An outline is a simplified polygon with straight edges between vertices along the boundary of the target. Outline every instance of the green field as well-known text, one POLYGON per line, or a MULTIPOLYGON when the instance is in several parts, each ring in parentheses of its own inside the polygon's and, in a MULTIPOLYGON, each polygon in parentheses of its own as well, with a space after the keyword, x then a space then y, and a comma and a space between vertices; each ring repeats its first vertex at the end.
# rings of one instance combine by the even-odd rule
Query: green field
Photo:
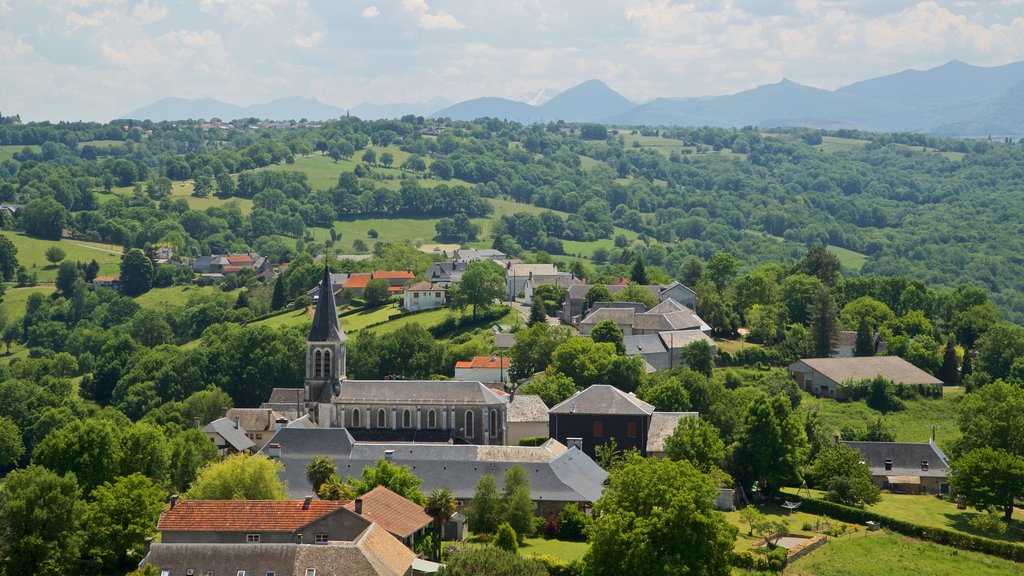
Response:
POLYGON ((846 151, 859 148, 869 143, 869 140, 843 138, 830 136, 822 136, 822 142, 818 147, 822 150, 831 152, 840 151, 846 151))
MULTIPOLYGON (((211 207, 218 207, 233 203, 237 204, 242 213, 246 215, 251 214, 253 207, 252 199, 235 197, 228 199, 222 199, 212 195, 206 198, 191 197, 194 187, 194 181, 190 180, 182 182, 176 181, 172 183, 172 190, 171 197, 185 199, 190 209, 201 211, 211 207)), ((133 187, 115 187, 110 194, 98 191, 96 195, 100 204, 108 202, 121 195, 129 195, 133 193, 133 187)))
POLYGON ((56 245, 63 249, 66 255, 65 260, 87 262, 95 259, 100 265, 100 275, 113 275, 119 273, 120 261, 123 248, 117 245, 104 244, 68 239, 56 241, 29 237, 21 233, 2 231, 0 233, 11 239, 17 249, 17 261, 31 273, 36 272, 39 282, 52 282, 56 280, 57 266, 51 265, 45 258, 45 251, 51 246, 56 245))
POLYGON ((215 286, 189 286, 173 286, 161 288, 154 288, 135 298, 136 302, 144 308, 153 309, 159 309, 171 306, 184 306, 190 297, 199 294, 226 294, 237 295, 237 290, 225 293, 215 286))
MULTIPOLYGON (((369 325, 387 321, 393 316, 401 313, 396 303, 381 307, 339 317, 341 328, 347 333, 354 333, 369 325)), ((253 323, 253 325, 259 325, 273 327, 286 327, 299 326, 311 322, 311 309, 300 311, 290 310, 253 323)))
POLYGON ((448 315, 454 313, 449 309, 445 308, 441 308, 408 316, 401 317, 377 326, 367 329, 377 334, 384 334, 392 332, 408 324, 418 323, 426 329, 436 324, 445 319, 448 315))
POLYGON ((858 271, 862 268, 869 258, 869 256, 843 248, 835 246, 828 246, 827 250, 839 258, 840 264, 845 268, 858 271))
POLYGON ((785 576, 874 576, 880 574, 887 576, 957 576, 961 575, 980 576, 1005 576, 1021 574, 1022 566, 1011 561, 912 539, 890 533, 871 533, 861 532, 828 541, 826 545, 796 561, 784 571, 785 576))
POLYGON ((960 434, 956 421, 957 409, 964 393, 962 387, 945 387, 943 399, 921 399, 905 401, 906 409, 900 412, 895 412, 884 415, 870 408, 862 401, 840 402, 834 399, 816 398, 806 393, 801 393, 802 401, 798 410, 803 413, 816 412, 820 421, 837 431, 848 425, 861 430, 870 422, 880 417, 894 433, 897 441, 906 442, 926 442, 931 434, 931 426, 936 425, 936 441, 942 448, 947 448, 960 434))
POLYGON ((28 287, 16 287, 12 284, 7 284, 0 306, 6 315, 8 323, 20 322, 24 315, 25 307, 29 296, 34 293, 40 293, 47 296, 55 291, 55 286, 51 284, 47 284, 28 287))
MULTIPOLYGON (((360 162, 364 149, 355 153, 352 158, 335 161, 326 155, 316 154, 294 158, 295 162, 291 164, 286 163, 269 166, 263 169, 275 171, 295 171, 305 173, 312 189, 321 190, 336 186, 340 175, 344 172, 352 172, 360 162)), ((386 168, 379 165, 372 167, 374 173, 393 178, 380 181, 380 185, 392 189, 398 189, 402 177, 410 177, 409 173, 403 171, 398 167, 409 158, 410 154, 401 150, 395 146, 373 148, 379 157, 384 152, 389 152, 395 157, 391 168, 386 168)), ((443 183, 451 185, 470 185, 466 182, 458 179, 445 181, 426 178, 420 178, 419 183, 425 187, 432 187, 443 183)), ((429 169, 432 160, 427 156, 423 157, 429 169)))
POLYGON ((536 538, 526 538, 519 548, 519 554, 524 555, 540 554, 547 555, 566 561, 571 561, 581 559, 589 548, 588 542, 571 542, 552 539, 536 538))
POLYGON ((34 145, 25 146, 23 145, 4 145, 0 147, 0 162, 13 158, 14 154, 26 148, 32 149, 34 151, 39 152, 41 147, 34 145))
POLYGON ((623 139, 627 148, 632 147, 634 142, 638 142, 641 147, 655 149, 667 156, 673 152, 682 152, 686 150, 693 152, 694 146, 687 146, 680 140, 671 139, 660 136, 644 136, 637 134, 631 134, 620 130, 619 134, 623 139))
POLYGON ((79 150, 88 145, 98 148, 102 148, 121 147, 126 143, 121 140, 93 140, 80 142, 76 145, 79 150))

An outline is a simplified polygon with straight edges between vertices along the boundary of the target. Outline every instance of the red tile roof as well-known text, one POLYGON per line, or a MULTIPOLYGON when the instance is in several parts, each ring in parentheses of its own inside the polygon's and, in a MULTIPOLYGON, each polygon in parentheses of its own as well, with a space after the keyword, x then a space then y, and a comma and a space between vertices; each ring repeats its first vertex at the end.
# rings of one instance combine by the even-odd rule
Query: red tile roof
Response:
POLYGON ((231 255, 227 256, 227 260, 232 264, 253 264, 254 262, 251 256, 242 254, 244 255, 231 255))
MULTIPOLYGON (((422 507, 385 487, 379 486, 361 496, 362 502, 362 517, 374 522, 392 534, 400 538, 404 538, 432 522, 432 517, 426 513, 422 507)), ((355 501, 350 501, 343 506, 350 510, 355 511, 355 501)))
POLYGON ((296 530, 317 519, 341 508, 343 502, 314 500, 308 509, 303 509, 304 501, 228 500, 185 500, 163 513, 159 519, 158 531, 259 531, 266 532, 277 531, 290 532, 296 530))
POLYGON ((373 279, 412 279, 416 276, 410 271, 376 271, 372 273, 373 279))
POLYGON ((371 275, 367 273, 357 273, 351 275, 351 277, 342 284, 342 289, 355 288, 365 288, 371 277, 371 275))
POLYGON ((226 265, 222 267, 222 272, 227 273, 234 273, 239 272, 243 269, 248 268, 248 267, 236 265, 226 265))
POLYGON ((456 368, 475 369, 487 368, 496 369, 501 368, 508 369, 510 365, 510 357, 505 357, 476 356, 471 361, 458 361, 455 366, 456 368))
POLYGON ((93 281, 104 282, 120 282, 120 275, 115 275, 111 276, 96 276, 93 281))

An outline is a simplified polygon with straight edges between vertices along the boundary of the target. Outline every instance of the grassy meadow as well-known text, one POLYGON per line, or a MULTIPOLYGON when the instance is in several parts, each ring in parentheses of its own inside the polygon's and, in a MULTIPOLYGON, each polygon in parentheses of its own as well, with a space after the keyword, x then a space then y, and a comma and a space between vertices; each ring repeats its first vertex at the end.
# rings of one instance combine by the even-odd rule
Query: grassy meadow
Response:
POLYGON ((95 259, 100 265, 100 275, 113 275, 119 273, 120 261, 123 248, 117 245, 96 243, 69 239, 63 239, 58 241, 29 237, 24 234, 11 231, 0 231, 12 241, 17 249, 17 259, 30 273, 35 272, 40 282, 55 282, 58 266, 46 261, 45 252, 51 246, 57 245, 66 253, 65 260, 87 262, 95 259))
POLYGON ((41 147, 34 145, 2 145, 0 148, 0 162, 13 158, 14 154, 26 148, 28 148, 39 153, 41 147))

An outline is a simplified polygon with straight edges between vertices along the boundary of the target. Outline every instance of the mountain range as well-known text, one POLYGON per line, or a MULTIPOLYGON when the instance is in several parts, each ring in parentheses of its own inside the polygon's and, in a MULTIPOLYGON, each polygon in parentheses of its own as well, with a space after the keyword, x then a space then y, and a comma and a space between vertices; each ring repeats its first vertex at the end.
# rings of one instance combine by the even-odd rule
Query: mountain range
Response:
MULTIPOLYGON (((730 95, 702 98, 659 98, 635 104, 599 80, 590 80, 559 93, 543 90, 523 97, 524 101, 488 96, 452 104, 439 100, 410 104, 361 104, 351 109, 352 115, 368 119, 399 117, 408 114, 464 120, 492 117, 527 123, 556 121, 579 122, 588 121, 619 125, 737 126, 837 128, 852 128, 882 131, 908 131, 947 135, 971 136, 1024 134, 1024 61, 993 67, 974 66, 960 61, 955 61, 924 71, 910 70, 857 82, 831 91, 798 84, 787 79, 730 95)), ((231 119, 244 117, 322 120, 344 116, 348 111, 310 99, 294 97, 245 108, 211 99, 166 98, 126 116, 156 120, 211 118, 231 119)))

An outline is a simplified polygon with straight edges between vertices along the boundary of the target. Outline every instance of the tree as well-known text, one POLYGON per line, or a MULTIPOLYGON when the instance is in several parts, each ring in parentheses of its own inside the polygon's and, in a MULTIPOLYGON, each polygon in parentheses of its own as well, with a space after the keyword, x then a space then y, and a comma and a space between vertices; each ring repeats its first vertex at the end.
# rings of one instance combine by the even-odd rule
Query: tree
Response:
POLYGON ((105 573, 122 573, 135 566, 143 556, 146 538, 155 535, 157 518, 164 507, 164 491, 150 479, 138 473, 117 478, 113 483, 104 483, 93 492, 92 501, 88 504, 83 520, 86 546, 84 554, 104 568, 105 573))
POLYGON ((858 326, 853 354, 856 357, 875 356, 875 349, 874 340, 866 317, 861 317, 858 326))
POLYGON ((288 498, 287 490, 279 475, 284 467, 278 462, 262 455, 235 454, 219 462, 213 463, 200 470, 197 477, 183 497, 188 499, 201 500, 284 500, 288 498))
POLYGON ((963 495, 968 504, 983 510, 989 507, 1002 508, 1005 521, 1011 520, 1015 500, 1024 496, 1024 456, 1010 453, 1005 450, 985 447, 970 451, 955 460, 950 483, 957 493, 963 495))
POLYGON ((440 544, 445 524, 449 521, 456 511, 457 507, 456 499, 451 491, 444 488, 434 490, 427 496, 424 507, 425 512, 431 516, 433 524, 437 534, 438 547, 436 552, 438 558, 440 555, 440 544))
POLYGON ((5 281, 10 281, 14 279, 15 273, 18 267, 17 254, 17 249, 13 242, 6 235, 0 235, 0 278, 5 281))
POLYGON ((806 324, 808 320, 808 314, 817 291, 823 286, 822 282, 815 277, 802 274, 794 274, 784 279, 780 286, 780 296, 787 309, 788 315, 791 321, 801 324, 806 324))
POLYGON ((637 391, 637 395, 645 401, 655 406, 656 410, 663 412, 682 412, 690 410, 689 391, 679 376, 675 376, 659 381, 651 378, 637 391))
POLYGON ((801 423, 792 411, 792 405, 786 396, 777 394, 755 399, 749 405, 734 453, 733 460, 735 475, 749 486, 757 480, 766 493, 770 494, 783 485, 798 482, 806 451, 806 433, 801 423))
POLYGON ((517 394, 537 394, 548 407, 552 407, 576 393, 578 388, 571 378, 549 367, 544 373, 531 379, 517 389, 517 394))
POLYGON ((687 574, 717 576, 725 576, 731 573, 730 560, 737 530, 713 507, 717 489, 713 482, 687 462, 677 462, 666 459, 645 459, 633 456, 624 465, 610 473, 605 491, 595 507, 594 522, 589 531, 591 546, 584 558, 589 573, 596 576, 628 574, 643 574, 653 576, 687 574))
POLYGON ((379 155, 380 164, 387 168, 391 167, 394 162, 394 155, 390 152, 384 152, 379 155))
POLYGON ((61 475, 40 466, 34 465, 12 472, 5 477, 3 488, 0 492, 0 556, 3 560, 4 574, 11 576, 53 575, 77 573, 82 541, 79 529, 83 508, 74 474, 61 475))
POLYGON ((759 524, 765 520, 766 516, 759 511, 758 509, 751 505, 748 505, 741 509, 740 514, 740 518, 742 522, 748 524, 748 535, 753 535, 754 530, 754 526, 759 524))
POLYGON ((955 345, 952 339, 948 339, 944 348, 942 363, 937 377, 946 385, 951 386, 959 385, 960 377, 955 345))
POLYGON ((1011 373, 1011 368, 1016 360, 1024 355, 1024 328, 1008 323, 1000 323, 989 328, 976 342, 977 365, 974 369, 986 373, 993 379, 1005 378, 1011 373))
POLYGON ((550 364, 553 353, 558 346, 572 337, 570 329, 563 326, 553 326, 545 322, 536 324, 515 334, 515 343, 510 351, 510 365, 509 374, 512 381, 529 377, 536 373, 544 370, 550 364))
POLYGON ((122 445, 123 433, 112 420, 95 417, 81 421, 76 421, 67 426, 50 432, 35 449, 32 455, 32 463, 41 465, 60 474, 74 473, 83 492, 87 494, 102 483, 114 480, 120 473, 123 454, 122 445))
POLYGON ((684 285, 692 287, 697 285, 703 274, 703 263, 697 256, 689 256, 683 263, 678 276, 680 280, 684 285))
POLYGON ((376 164, 377 158, 376 152, 371 148, 367 148, 363 153, 361 158, 363 162, 373 165, 376 164))
POLYGON ((47 248, 45 252, 45 256, 46 260, 52 264, 56 264, 65 258, 66 255, 64 250, 57 245, 52 245, 47 248))
POLYGON ((586 536, 585 532, 588 525, 588 518, 577 503, 567 503, 558 514, 558 537, 560 540, 575 541, 584 541, 586 536))
POLYGON ((833 286, 838 278, 841 270, 841 264, 839 258, 827 250, 825 246, 821 244, 816 244, 810 248, 797 265, 797 269, 801 272, 810 276, 816 277, 823 283, 828 286, 833 286))
POLYGON ((503 500, 504 519, 514 530, 520 540, 533 533, 533 514, 534 506, 530 490, 530 479, 525 469, 517 463, 507 470, 504 477, 503 500))
POLYGON ((521 555, 493 546, 463 548, 449 556, 444 567, 438 572, 438 576, 548 576, 548 571, 541 563, 521 555))
POLYGON ((367 307, 377 307, 387 302, 390 297, 389 289, 391 284, 385 279, 379 278, 377 279, 372 279, 368 281, 363 293, 363 297, 366 303, 367 307))
POLYGON ((469 263, 463 276, 461 282, 450 291, 452 303, 456 308, 462 309, 468 306, 472 306, 472 315, 474 320, 476 319, 478 307, 488 307, 496 299, 502 298, 505 292, 505 278, 504 271, 501 265, 491 260, 481 260, 469 263))
POLYGON ((306 473, 306 478, 312 487, 315 494, 319 492, 321 487, 326 481, 337 473, 337 468, 332 459, 322 456, 315 456, 307 466, 306 473))
POLYGON ((129 296, 137 296, 146 292, 152 287, 154 272, 152 262, 140 249, 132 249, 122 256, 120 267, 121 287, 123 292, 129 296))
POLYGON ((714 363, 713 364, 714 352, 709 343, 704 340, 698 340, 682 348, 681 353, 681 360, 692 370, 708 377, 712 375, 714 363))
POLYGON ((335 475, 331 475, 324 482, 316 493, 318 497, 323 500, 338 501, 349 501, 354 499, 356 495, 353 489, 339 477, 335 475))
POLYGON ((64 296, 70 298, 74 296, 75 288, 78 281, 82 276, 81 271, 76 264, 69 262, 63 262, 59 267, 56 279, 56 287, 64 296))
POLYGON ((607 302, 612 300, 611 296, 606 286, 602 284, 598 284, 589 288, 586 294, 581 312, 585 312, 596 302, 607 302))
POLYGON ((817 454, 813 466, 814 482, 819 489, 826 489, 826 499, 849 506, 862 506, 876 504, 880 499, 878 487, 871 482, 871 470, 860 452, 842 444, 835 444, 822 450, 817 454))
POLYGON ((615 322, 610 319, 606 319, 595 325, 591 332, 590 336, 593 341, 597 343, 606 342, 614 345, 616 353, 620 355, 625 355, 625 348, 623 332, 615 322))
POLYGON ((547 314, 543 302, 538 298, 534 298, 531 307, 530 314, 527 321, 527 326, 532 326, 539 323, 547 323, 547 314))
POLYGON ((718 467, 724 456, 725 447, 720 437, 719 431, 713 424, 697 417, 687 417, 680 418, 672 434, 665 439, 664 444, 666 453, 669 458, 676 461, 683 460, 688 461, 699 470, 706 473, 718 467))
POLYGON ((484 474, 479 477, 473 498, 468 508, 467 513, 469 524, 469 529, 478 534, 492 533, 496 530, 502 516, 501 503, 496 480, 492 474, 484 474))
POLYGON ((424 497, 420 489, 423 480, 414 474, 408 465, 396 465, 384 459, 379 459, 375 466, 363 468, 361 479, 348 478, 348 482, 358 496, 364 494, 378 486, 382 486, 420 505, 424 502, 424 497))
POLYGON ((648 309, 654 308, 659 302, 657 297, 648 289, 637 284, 631 283, 612 296, 611 300, 617 302, 638 302, 643 304, 648 309))
POLYGON ((0 416, 0 473, 16 466, 26 451, 22 439, 22 435, 17 425, 11 418, 4 416, 0 416))
POLYGON ((719 291, 723 290, 729 286, 736 277, 740 261, 729 253, 720 252, 713 255, 707 262, 704 268, 701 278, 706 279, 711 281, 719 291))
POLYGON ((31 200, 19 211, 19 219, 22 227, 28 235, 53 240, 60 240, 68 218, 66 209, 52 197, 47 196, 31 200))
POLYGON ((808 314, 811 328, 812 350, 814 357, 825 358, 833 356, 836 351, 836 341, 838 337, 838 328, 836 308, 829 290, 823 286, 816 291, 808 314))
POLYGON ((997 381, 964 396, 959 408, 958 423, 962 434, 957 446, 960 452, 964 453, 982 448, 1000 449, 1019 456, 1024 456, 1024 388, 997 381))
POLYGON ((637 256, 634 260, 630 273, 630 278, 631 282, 641 285, 646 285, 649 283, 644 261, 642 256, 637 256))
POLYGON ((172 487, 179 492, 187 491, 203 467, 217 460, 218 456, 217 449, 200 429, 191 428, 180 433, 170 443, 169 473, 172 487))
POLYGON ((499 525, 494 536, 493 543, 496 547, 512 553, 518 553, 518 540, 516 532, 508 522, 504 522, 499 525))

